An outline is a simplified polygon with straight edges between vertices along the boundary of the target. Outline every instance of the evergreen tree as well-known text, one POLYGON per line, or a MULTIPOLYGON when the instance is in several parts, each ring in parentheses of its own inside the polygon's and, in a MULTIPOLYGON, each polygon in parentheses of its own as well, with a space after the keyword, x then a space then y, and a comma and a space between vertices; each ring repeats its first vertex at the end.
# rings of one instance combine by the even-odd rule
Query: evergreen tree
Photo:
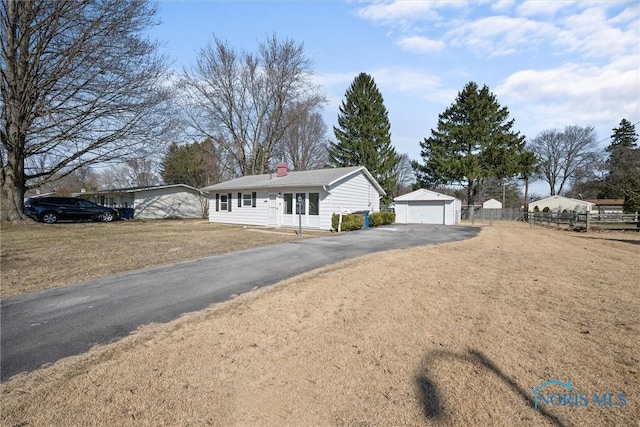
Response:
POLYGON ((173 143, 170 145, 164 158, 161 163, 161 169, 160 174, 165 184, 184 184, 192 186, 196 188, 200 188, 220 182, 224 178, 221 173, 219 167, 220 163, 219 160, 213 151, 213 145, 210 139, 206 139, 201 142, 194 142, 190 144, 180 145, 173 143))
POLYGON ((605 177, 602 190, 599 196, 603 198, 624 198, 624 208, 625 212, 635 212, 640 210, 640 149, 637 145, 638 136, 635 131, 635 126, 631 124, 628 120, 624 119, 620 122, 619 127, 613 129, 612 142, 606 149, 609 154, 606 164, 607 173, 605 177))
POLYGON ((388 203, 393 196, 396 185, 399 157, 391 143, 390 124, 388 118, 388 113, 384 105, 383 98, 371 76, 365 73, 360 73, 346 91, 345 98, 340 107, 340 113, 338 117, 338 127, 334 127, 334 133, 337 139, 337 143, 331 142, 329 148, 329 161, 331 166, 335 167, 358 166, 365 166, 382 187, 387 194, 383 200, 388 203))
MULTIPOLYGON (((486 85, 480 89, 475 82, 469 82, 458 95, 455 102, 440 115, 436 130, 431 129, 431 136, 420 143, 424 165, 414 161, 418 187, 432 187, 445 184, 457 184, 465 187, 468 207, 473 205, 484 180, 491 178, 505 179, 524 173, 524 159, 530 157, 525 150, 525 137, 512 130, 514 120, 508 120, 509 113, 507 107, 502 107, 486 85)), ((473 209, 469 209, 472 218, 473 209)))

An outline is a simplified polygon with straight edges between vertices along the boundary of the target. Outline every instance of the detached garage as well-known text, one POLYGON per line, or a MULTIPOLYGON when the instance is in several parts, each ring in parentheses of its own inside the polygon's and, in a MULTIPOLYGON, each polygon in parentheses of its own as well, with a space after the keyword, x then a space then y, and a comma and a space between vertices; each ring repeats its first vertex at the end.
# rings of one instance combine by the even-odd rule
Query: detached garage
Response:
POLYGON ((394 199, 395 205, 396 223, 419 224, 434 224, 453 225, 460 222, 461 214, 461 201, 453 197, 439 193, 424 189, 420 189, 394 199))

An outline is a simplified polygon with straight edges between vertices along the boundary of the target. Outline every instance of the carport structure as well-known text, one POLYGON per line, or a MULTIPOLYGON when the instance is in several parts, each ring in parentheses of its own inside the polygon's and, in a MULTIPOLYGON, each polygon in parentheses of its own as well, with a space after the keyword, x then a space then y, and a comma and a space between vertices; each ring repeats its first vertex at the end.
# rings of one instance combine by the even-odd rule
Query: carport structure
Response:
POLYGON ((447 195, 424 189, 419 189, 410 193, 395 198, 396 223, 407 224, 432 224, 453 225, 460 222, 461 214, 461 201, 453 197, 447 195))

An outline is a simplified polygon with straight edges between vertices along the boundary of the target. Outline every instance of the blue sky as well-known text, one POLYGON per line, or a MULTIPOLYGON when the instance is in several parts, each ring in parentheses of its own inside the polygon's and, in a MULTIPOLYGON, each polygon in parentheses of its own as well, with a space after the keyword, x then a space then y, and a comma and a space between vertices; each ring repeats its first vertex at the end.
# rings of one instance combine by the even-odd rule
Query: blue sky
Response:
POLYGON ((457 94, 469 80, 488 85, 515 120, 515 128, 531 139, 543 130, 571 125, 594 126, 603 145, 623 117, 634 123, 640 121, 640 1, 564 1, 560 0, 500 1, 301 1, 275 1, 163 0, 159 2, 160 24, 150 35, 164 44, 165 53, 173 59, 176 71, 194 65, 199 49, 213 40, 213 34, 239 50, 256 51, 258 43, 273 33, 303 43, 306 55, 313 61, 316 81, 321 84, 329 100, 323 114, 332 140, 340 104, 348 87, 361 71, 373 77, 384 99, 391 125, 392 141, 399 153, 408 153, 412 159, 419 159, 419 143, 436 126, 438 115, 454 102, 457 94))

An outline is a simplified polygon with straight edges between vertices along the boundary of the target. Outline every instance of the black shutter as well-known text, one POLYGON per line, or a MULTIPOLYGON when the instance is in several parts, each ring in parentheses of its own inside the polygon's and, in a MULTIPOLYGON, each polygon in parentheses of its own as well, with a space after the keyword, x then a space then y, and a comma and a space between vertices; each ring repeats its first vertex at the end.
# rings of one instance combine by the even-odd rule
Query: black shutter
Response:
POLYGON ((228 211, 231 212, 232 210, 232 193, 228 193, 228 211))
POLYGON ((242 193, 237 193, 238 197, 238 206, 239 208, 242 207, 242 193))
POLYGON ((257 194, 256 192, 252 192, 252 207, 256 208, 257 198, 257 194))
POLYGON ((220 198, 218 193, 216 193, 216 198, 215 196, 216 200, 215 209, 217 211, 219 211, 220 202, 220 198))

